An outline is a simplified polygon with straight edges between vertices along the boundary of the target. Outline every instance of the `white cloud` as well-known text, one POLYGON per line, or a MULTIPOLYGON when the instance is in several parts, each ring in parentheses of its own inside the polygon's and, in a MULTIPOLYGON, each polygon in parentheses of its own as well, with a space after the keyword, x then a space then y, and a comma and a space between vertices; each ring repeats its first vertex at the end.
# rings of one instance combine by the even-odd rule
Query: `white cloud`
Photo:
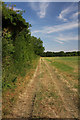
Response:
POLYGON ((65 43, 64 42, 57 40, 55 41, 61 44, 65 43))
POLYGON ((76 22, 69 22, 71 23, 67 23, 54 26, 51 28, 50 29, 47 33, 51 33, 56 32, 67 30, 73 29, 77 27, 78 27, 78 23, 76 22))
POLYGON ((69 30, 76 28, 78 28, 78 22, 71 22, 62 24, 58 25, 55 25, 50 27, 46 26, 39 30, 32 31, 32 33, 41 33, 48 34, 62 31, 69 30))
POLYGON ((78 7, 77 5, 76 7, 74 2, 72 5, 66 8, 61 11, 58 17, 58 19, 63 20, 65 22, 66 20, 66 22, 71 18, 73 21, 73 18, 76 18, 74 17, 79 15, 75 12, 78 11, 78 7), (72 16, 73 16, 73 17, 72 18, 72 16))
POLYGON ((62 10, 58 17, 60 19, 64 21, 66 21, 68 20, 64 17, 68 14, 69 10, 69 8, 62 10))
POLYGON ((16 11, 18 10, 22 11, 22 9, 17 8, 13 7, 15 8, 12 10, 16 11))
POLYGON ((69 34, 63 35, 62 34, 55 38, 56 40, 54 41, 61 43, 61 44, 65 42, 73 40, 77 40, 78 42, 78 35, 69 34))
POLYGON ((78 19, 78 15, 80 15, 80 12, 74 12, 76 13, 72 14, 73 15, 69 18, 74 19, 78 19))
MULTIPOLYGON (((15 11, 19 11, 18 10, 22 11, 23 10, 15 7, 13 7, 14 12, 15 11)), ((12 7, 9 7, 10 10, 12 7)))
POLYGON ((47 8, 49 4, 47 3, 40 3, 40 12, 39 10, 38 15, 41 17, 39 18, 44 18, 45 17, 47 8))
POLYGON ((46 14, 47 8, 49 5, 49 3, 41 2, 37 3, 33 2, 35 3, 30 3, 31 7, 35 12, 36 10, 37 15, 41 18, 44 18, 46 14))

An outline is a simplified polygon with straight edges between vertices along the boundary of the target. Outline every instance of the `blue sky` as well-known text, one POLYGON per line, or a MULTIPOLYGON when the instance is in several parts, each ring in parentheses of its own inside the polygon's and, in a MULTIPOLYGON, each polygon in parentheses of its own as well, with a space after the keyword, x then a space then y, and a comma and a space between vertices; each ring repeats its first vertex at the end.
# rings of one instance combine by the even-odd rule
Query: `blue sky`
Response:
POLYGON ((73 2, 14 2, 11 4, 16 4, 16 7, 13 9, 19 9, 27 11, 23 14, 24 19, 25 17, 26 22, 28 22, 33 26, 29 29, 31 30, 31 35, 36 36, 38 38, 40 37, 43 42, 44 48, 45 46, 45 51, 73 51, 78 50, 78 14, 80 14, 78 11, 78 4, 77 2, 71 3, 73 2))

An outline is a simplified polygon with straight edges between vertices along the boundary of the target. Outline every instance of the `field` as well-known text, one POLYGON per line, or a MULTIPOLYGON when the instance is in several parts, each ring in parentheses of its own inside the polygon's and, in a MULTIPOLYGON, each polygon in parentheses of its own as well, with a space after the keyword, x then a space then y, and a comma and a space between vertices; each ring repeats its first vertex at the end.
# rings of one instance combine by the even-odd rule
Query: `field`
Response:
POLYGON ((79 57, 56 57, 54 58, 45 58, 45 60, 46 60, 53 66, 59 71, 57 72, 60 72, 65 79, 67 79, 70 84, 73 84, 74 89, 75 87, 79 87, 77 85, 78 80, 77 82, 78 76, 78 67, 79 57), (72 82, 73 81, 75 82, 72 82))
POLYGON ((23 86, 23 90, 20 93, 17 101, 12 108, 12 110, 10 114, 4 116, 4 117, 11 118, 29 118, 27 117, 36 118, 77 118, 78 116, 78 77, 78 57, 41 57, 39 61, 39 63, 35 71, 33 76, 25 86, 23 86))

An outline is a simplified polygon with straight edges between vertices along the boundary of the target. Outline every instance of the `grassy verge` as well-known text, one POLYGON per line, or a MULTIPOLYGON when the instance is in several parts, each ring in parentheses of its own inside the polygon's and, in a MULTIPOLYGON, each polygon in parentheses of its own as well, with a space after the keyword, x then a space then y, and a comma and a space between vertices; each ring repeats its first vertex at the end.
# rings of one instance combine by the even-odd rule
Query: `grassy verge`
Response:
POLYGON ((20 92, 21 94, 22 92, 26 87, 27 83, 28 84, 34 73, 35 69, 37 66, 39 59, 39 57, 37 57, 34 61, 33 59, 32 66, 28 68, 26 68, 27 70, 27 72, 25 76, 20 76, 20 75, 16 77, 18 78, 14 78, 17 80, 14 80, 14 84, 12 86, 8 85, 10 86, 6 85, 8 86, 4 88, 6 89, 3 89, 3 96, 2 94, 3 101, 2 105, 3 117, 5 117, 11 114, 12 113, 12 109, 18 98, 20 92))

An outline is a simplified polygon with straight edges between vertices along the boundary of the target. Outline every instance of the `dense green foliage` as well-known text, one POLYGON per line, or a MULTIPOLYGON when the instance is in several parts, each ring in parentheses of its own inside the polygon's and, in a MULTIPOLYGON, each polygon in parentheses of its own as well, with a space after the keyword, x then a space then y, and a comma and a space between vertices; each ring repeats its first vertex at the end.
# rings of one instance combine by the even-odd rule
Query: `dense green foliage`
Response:
POLYGON ((2 7, 2 49, 3 55, 2 53, 3 65, 3 81, 3 88, 10 88, 15 86, 15 81, 16 81, 18 76, 23 76, 28 72, 26 71, 32 67, 32 65, 33 61, 40 55, 42 54, 44 50, 43 43, 40 38, 37 38, 33 36, 31 36, 30 29, 29 29, 31 25, 25 21, 21 14, 23 12, 19 11, 15 11, 11 8, 7 7, 3 2, 2 7))
POLYGON ((67 52, 62 51, 58 52, 50 52, 49 51, 42 53, 42 55, 40 56, 45 57, 57 57, 70 56, 80 56, 80 51, 67 52))
POLYGON ((40 38, 38 40, 36 37, 32 36, 31 40, 32 38, 32 43, 34 47, 33 48, 33 49, 35 53, 35 54, 40 55, 43 53, 44 49, 44 47, 42 47, 43 42, 42 42, 40 38))

